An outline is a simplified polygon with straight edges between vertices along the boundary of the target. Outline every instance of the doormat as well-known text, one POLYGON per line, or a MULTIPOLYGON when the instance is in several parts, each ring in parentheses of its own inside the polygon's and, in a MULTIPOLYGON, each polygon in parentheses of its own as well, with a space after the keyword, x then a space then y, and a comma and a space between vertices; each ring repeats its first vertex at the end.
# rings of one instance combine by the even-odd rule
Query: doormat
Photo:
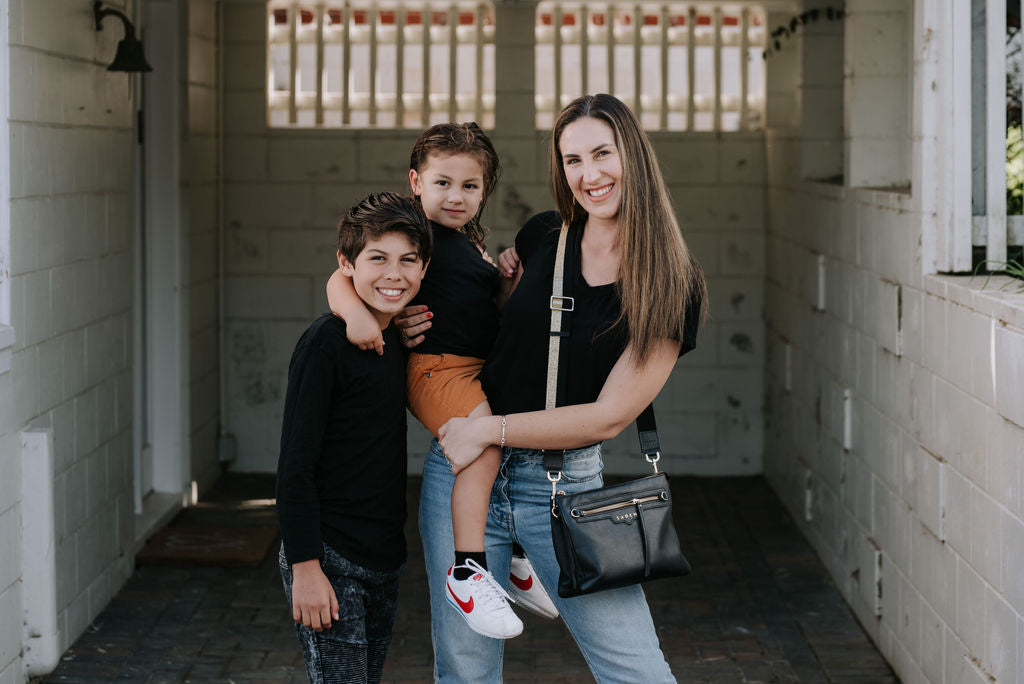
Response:
POLYGON ((177 527, 172 525, 163 529, 151 538, 135 558, 138 565, 168 565, 254 567, 262 562, 278 535, 277 527, 177 527))

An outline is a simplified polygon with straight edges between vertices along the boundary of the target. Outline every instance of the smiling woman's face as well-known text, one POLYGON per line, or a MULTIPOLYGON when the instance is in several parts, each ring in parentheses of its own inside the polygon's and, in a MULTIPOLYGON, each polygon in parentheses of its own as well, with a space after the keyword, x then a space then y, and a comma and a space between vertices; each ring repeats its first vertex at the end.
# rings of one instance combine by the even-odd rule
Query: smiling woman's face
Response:
POLYGON ((591 217, 609 220, 617 218, 622 194, 622 164, 613 129, 602 120, 588 117, 583 117, 566 126, 559 139, 562 167, 566 181, 575 199, 591 217))

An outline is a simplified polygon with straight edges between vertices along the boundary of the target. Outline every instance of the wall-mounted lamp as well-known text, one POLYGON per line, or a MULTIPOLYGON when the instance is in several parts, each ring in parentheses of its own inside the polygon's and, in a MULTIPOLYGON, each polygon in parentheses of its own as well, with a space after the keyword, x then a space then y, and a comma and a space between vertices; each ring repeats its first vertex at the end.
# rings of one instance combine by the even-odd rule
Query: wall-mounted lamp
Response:
POLYGON ((115 9, 102 9, 102 2, 97 0, 94 4, 94 12, 96 31, 102 30, 102 20, 109 15, 113 15, 119 18, 123 22, 125 30, 125 38, 119 42, 114 60, 108 67, 108 71, 139 72, 148 72, 153 70, 146 60, 141 42, 135 37, 135 28, 124 13, 115 9))

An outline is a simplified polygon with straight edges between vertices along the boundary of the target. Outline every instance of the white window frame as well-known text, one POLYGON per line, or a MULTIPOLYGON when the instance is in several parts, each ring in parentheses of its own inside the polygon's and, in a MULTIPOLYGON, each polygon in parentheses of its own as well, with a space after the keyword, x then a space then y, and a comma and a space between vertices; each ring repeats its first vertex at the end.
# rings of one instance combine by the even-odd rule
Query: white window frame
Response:
POLYGON ((493 63, 495 9, 493 3, 462 0, 393 3, 368 0, 268 0, 267 5, 267 83, 268 127, 295 127, 416 129, 441 121, 473 119, 487 128, 493 127, 495 101, 493 63), (351 49, 359 45, 369 45, 369 75, 367 91, 354 91, 351 49), (315 46, 315 89, 301 89, 299 46, 315 46), (406 47, 421 46, 420 59, 421 78, 418 91, 406 87, 405 76, 406 47), (394 50, 395 92, 378 92, 383 49, 394 50), (472 89, 460 92, 458 51, 469 46, 474 50, 472 89), (273 53, 277 46, 287 46, 289 57, 288 87, 284 90, 276 89, 273 53), (446 46, 447 90, 442 89, 431 74, 431 57, 439 46, 446 46), (325 89, 325 75, 334 68, 340 70, 341 91, 333 92, 325 89), (341 65, 328 64, 326 57, 328 46, 340 46, 341 65), (274 11, 287 10, 287 24, 277 24, 274 11), (366 122, 353 124, 353 113, 366 113, 366 122), (302 21, 302 10, 313 14, 308 25, 302 21), (329 123, 327 113, 340 113, 340 120, 329 123), (384 112, 393 121, 392 125, 380 124, 384 112), (462 23, 471 13, 472 23, 462 23), (445 24, 434 23, 440 17, 445 24))
MULTIPOLYGON (((553 65, 545 63, 538 49, 536 65, 539 83, 544 73, 551 72, 555 87, 535 94, 536 126, 539 130, 549 129, 555 114, 580 94, 592 94, 593 88, 589 81, 591 49, 595 44, 604 45, 604 71, 608 80, 607 90, 624 101, 644 123, 647 130, 723 130, 723 114, 733 112, 739 116, 738 130, 762 129, 765 121, 765 79, 763 75, 756 91, 751 90, 749 74, 751 52, 763 53, 767 38, 767 3, 739 2, 682 2, 671 0, 654 3, 640 3, 615 0, 601 4, 576 0, 547 0, 538 4, 536 15, 536 46, 553 46, 553 65), (723 48, 740 47, 739 74, 739 95, 730 96, 723 93, 723 48), (673 92, 669 82, 671 51, 672 47, 686 47, 687 92, 673 92), (697 49, 712 48, 712 94, 699 94, 694 87, 697 77, 697 49), (643 49, 653 46, 659 50, 658 82, 656 92, 643 92, 643 49), (578 51, 580 70, 580 92, 568 92, 564 84, 565 48, 578 51), (616 82, 616 48, 631 47, 632 71, 625 84, 616 82), (697 114, 711 113, 711 126, 697 126, 697 114), (739 15, 737 29, 727 28, 722 18, 739 15), (673 24, 672 18, 682 17, 680 24, 673 24), (566 15, 572 16, 572 23, 566 25, 566 15), (673 124, 673 118, 683 122, 673 124), (656 117, 644 116, 655 112, 656 117)), ((756 66, 764 72, 763 59, 756 66)))
POLYGON ((941 108, 936 119, 932 117, 926 99, 922 100, 922 113, 938 141, 938 149, 948 149, 950 153, 940 160, 941 186, 947 190, 936 199, 936 235, 926 244, 925 262, 927 272, 972 273, 974 247, 984 245, 986 262, 993 264, 1007 261, 1007 245, 1024 245, 1024 217, 1006 215, 1005 120, 1005 24, 1006 0, 987 0, 985 25, 974 31, 971 2, 944 4, 925 19, 934 20, 942 37, 936 68, 937 76, 951 85, 940 96, 924 95, 935 100, 941 108), (974 177, 972 150, 982 145, 986 162, 976 173, 984 199, 979 215, 975 216, 974 177), (972 44, 984 40, 983 81, 972 79, 972 44), (976 121, 972 114, 972 102, 974 97, 984 97, 984 122, 976 121))

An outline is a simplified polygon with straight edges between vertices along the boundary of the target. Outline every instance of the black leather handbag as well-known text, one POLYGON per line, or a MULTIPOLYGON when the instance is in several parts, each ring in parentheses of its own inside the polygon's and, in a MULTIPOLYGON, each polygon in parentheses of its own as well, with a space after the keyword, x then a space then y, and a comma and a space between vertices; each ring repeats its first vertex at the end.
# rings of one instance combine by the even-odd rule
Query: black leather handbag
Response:
MULTIPOLYGON (((660 447, 652 403, 637 419, 640 447, 655 473, 632 481, 572 494, 557 489, 562 467, 562 452, 545 452, 545 469, 552 484, 551 507, 552 542, 560 570, 558 594, 565 598, 657 579, 687 575, 691 568, 681 550, 672 519, 672 498, 667 475, 658 471, 660 447)), ((573 309, 574 301, 566 286, 571 287, 571 277, 566 278, 566 246, 568 227, 563 225, 559 239, 554 272, 546 406, 550 409, 557 404, 560 339, 565 333, 564 319, 573 309)))
MULTIPOLYGON (((552 540, 560 569, 558 592, 561 597, 569 597, 661 578, 684 576, 692 569, 681 551, 672 518, 672 498, 667 474, 657 471, 657 454, 646 456, 654 468, 654 474, 634 480, 573 494, 558 492, 556 486, 552 496, 551 517, 552 540)), ((644 410, 653 422, 653 405, 644 410)))

